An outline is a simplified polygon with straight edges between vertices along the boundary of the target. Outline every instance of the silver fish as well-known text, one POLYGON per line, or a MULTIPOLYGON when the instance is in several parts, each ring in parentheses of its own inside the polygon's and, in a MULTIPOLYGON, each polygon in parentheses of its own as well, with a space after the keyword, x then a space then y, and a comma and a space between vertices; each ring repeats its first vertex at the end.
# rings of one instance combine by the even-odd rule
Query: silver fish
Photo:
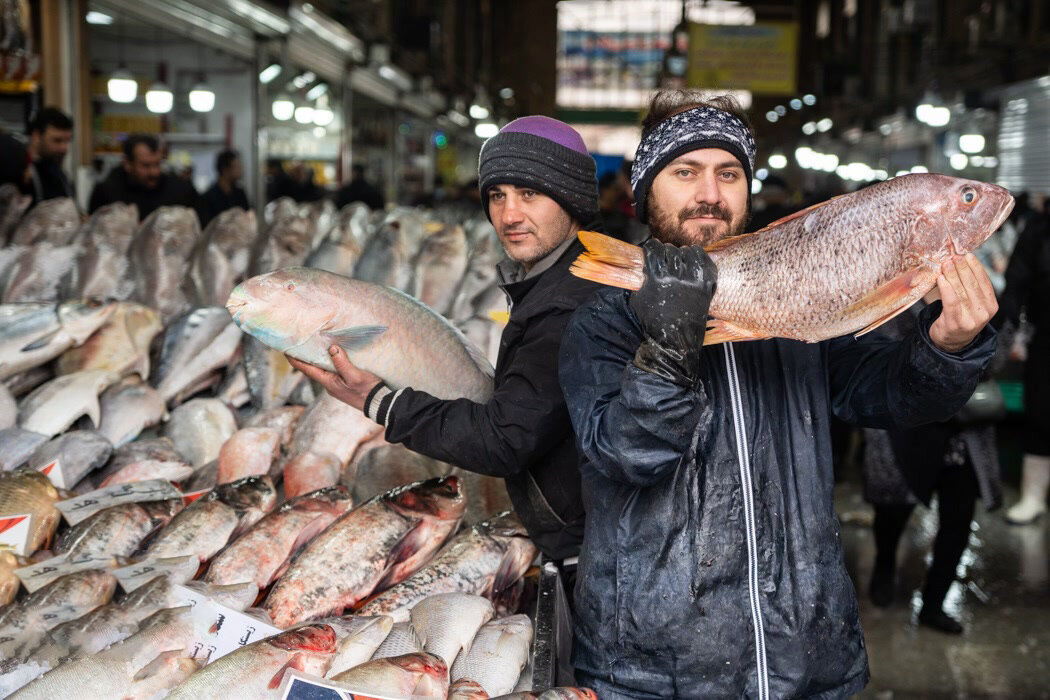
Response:
POLYGON ((32 203, 32 196, 21 194, 16 186, 10 183, 0 184, 0 247, 6 246, 10 234, 14 229, 22 216, 32 203))
POLYGON ((6 429, 14 426, 17 421, 17 404, 10 392, 4 385, 0 384, 0 430, 6 429))
POLYGON ((382 431, 382 427, 369 419, 359 410, 334 398, 322 391, 320 395, 299 419, 291 442, 286 451, 287 461, 307 452, 328 453, 335 456, 343 466, 349 462, 358 446, 382 431))
POLYGON ((142 542, 158 529, 168 524, 182 508, 181 500, 173 499, 165 501, 120 504, 100 511, 67 530, 59 539, 54 549, 56 555, 63 555, 70 559, 85 557, 129 556, 138 550, 142 542))
POLYGON ((331 680, 355 691, 394 695, 398 697, 419 697, 445 699, 448 689, 448 667, 441 658, 424 652, 401 656, 386 658, 371 661, 332 677, 331 680))
POLYGON ((369 661, 378 648, 385 640, 393 628, 393 620, 387 616, 371 617, 348 616, 339 618, 327 618, 320 621, 333 627, 339 639, 336 654, 331 663, 326 676, 332 676, 369 661))
POLYGON ((58 305, 42 303, 13 304, 0 306, 0 379, 7 378, 48 362, 69 349, 82 344, 110 319, 116 308, 114 304, 89 301, 70 301, 58 305))
POLYGON ((495 611, 491 602, 483 597, 462 593, 441 593, 429 597, 413 606, 410 616, 412 625, 427 652, 441 657, 450 668, 461 652, 468 651, 479 629, 493 617, 495 611))
POLYGON ((98 396, 113 380, 112 374, 103 370, 87 370, 55 378, 40 387, 22 400, 19 406, 19 427, 52 437, 66 430, 82 415, 87 415, 96 427, 100 424, 100 409, 98 396))
POLYGON ((168 416, 164 400, 159 393, 137 376, 132 376, 106 390, 100 398, 101 420, 99 430, 116 448, 132 441, 145 429, 158 424, 168 416))
POLYGON ((68 291, 71 296, 125 299, 133 292, 133 285, 129 276, 127 251, 139 222, 137 205, 115 202, 99 208, 80 229, 75 239, 80 249, 76 264, 71 271, 68 282, 68 291))
POLYGON ((253 249, 252 261, 249 268, 249 274, 255 275, 286 267, 300 265, 304 262, 312 247, 313 223, 309 217, 296 214, 292 216, 276 220, 269 226, 264 234, 259 237, 253 249))
POLYGON ((176 449, 172 441, 166 438, 137 440, 115 449, 111 458, 103 468, 92 474, 90 479, 96 487, 113 475, 125 471, 147 471, 151 469, 162 470, 165 466, 181 466, 187 463, 176 449))
POLYGON ((3 294, 3 303, 36 302, 53 302, 59 300, 61 283, 73 266, 78 249, 76 245, 57 246, 45 241, 32 246, 22 247, 18 259, 8 272, 3 294))
POLYGON ((419 300, 438 313, 447 316, 455 299, 456 292, 462 280, 468 264, 466 235, 462 227, 454 225, 441 227, 425 239, 417 256, 414 261, 414 274, 410 293, 419 300))
POLYGON ((15 469, 28 461, 35 451, 48 441, 49 436, 15 427, 0 429, 0 471, 7 471, 15 469))
POLYGON ((75 485, 91 472, 105 464, 113 454, 113 446, 108 439, 96 431, 84 430, 75 430, 61 434, 37 448, 27 462, 27 466, 38 471, 57 461, 68 482, 67 486, 75 485))
POLYGON ((164 206, 154 211, 142 224, 136 233, 127 251, 135 285, 134 300, 157 310, 165 322, 184 312, 189 305, 182 287, 192 251, 200 236, 199 223, 195 212, 188 207, 164 206))
POLYGON ((533 634, 533 624, 527 615, 514 615, 486 623, 477 633, 468 651, 457 658, 451 669, 452 680, 467 679, 478 682, 491 697, 513 692, 520 675, 528 660, 533 634))
POLYGON ((152 381, 165 400, 170 402, 180 393, 230 363, 237 352, 241 336, 221 307, 202 307, 179 317, 166 329, 160 357, 152 381))
POLYGON ((411 283, 413 250, 408 240, 408 236, 399 224, 391 223, 383 226, 371 239, 362 252, 354 268, 353 277, 361 281, 407 291, 411 283))
MULTIPOLYGON (((390 658, 423 651, 423 646, 411 623, 407 621, 394 623, 389 616, 381 616, 392 621, 391 629, 387 636, 374 652, 371 658, 376 659, 390 658)), ((365 619, 375 619, 373 616, 365 619)))
POLYGON ((284 354, 267 346, 253 336, 245 336, 242 340, 243 359, 248 387, 254 407, 264 410, 284 405, 299 383, 304 381, 304 376, 291 366, 284 354))
POLYGON ((65 246, 71 243, 80 225, 80 215, 75 203, 71 198, 65 197, 41 201, 28 212, 15 229, 10 241, 12 245, 34 246, 45 242, 57 246, 65 246))
POLYGON ((171 441, 180 455, 193 467, 200 467, 217 459, 222 445, 237 429, 236 419, 228 407, 219 399, 193 399, 172 410, 168 421, 164 427, 164 433, 171 441))

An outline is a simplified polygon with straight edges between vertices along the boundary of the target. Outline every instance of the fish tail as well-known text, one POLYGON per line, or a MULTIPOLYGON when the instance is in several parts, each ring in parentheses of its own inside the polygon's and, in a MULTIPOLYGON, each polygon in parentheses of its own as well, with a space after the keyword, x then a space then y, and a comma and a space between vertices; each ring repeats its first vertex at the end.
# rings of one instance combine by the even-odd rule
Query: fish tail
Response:
POLYGON ((632 290, 639 290, 644 282, 644 257, 642 248, 596 232, 580 231, 578 237, 586 249, 572 264, 570 272, 580 278, 606 285, 632 290))

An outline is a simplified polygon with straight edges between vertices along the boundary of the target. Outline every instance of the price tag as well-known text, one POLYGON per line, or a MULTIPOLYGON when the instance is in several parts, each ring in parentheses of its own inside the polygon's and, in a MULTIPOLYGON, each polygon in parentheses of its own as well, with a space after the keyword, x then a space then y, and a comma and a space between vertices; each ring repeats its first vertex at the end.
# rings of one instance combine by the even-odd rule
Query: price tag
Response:
POLYGON ((37 470, 47 476, 55 487, 65 489, 70 488, 74 485, 69 483, 60 459, 56 459, 46 464, 37 470))
POLYGON ((75 525, 102 509, 126 503, 166 500, 181 497, 181 494, 169 481, 158 479, 113 485, 56 503, 56 506, 70 525, 75 525))
POLYGON ((32 514, 20 514, 18 515, 8 515, 0 517, 0 550, 10 550, 19 555, 24 556, 32 553, 27 551, 33 518, 32 514))
POLYGON ((112 572, 116 577, 120 586, 126 593, 130 593, 158 576, 168 576, 172 583, 179 584, 185 583, 193 579, 199 568, 199 559, 195 554, 181 557, 149 559, 132 565, 116 569, 112 572))
POLYGON ((64 557, 54 557, 43 562, 26 567, 15 569, 13 573, 20 579, 27 591, 32 592, 62 576, 79 571, 90 569, 108 569, 117 565, 114 557, 95 557, 87 555, 71 559, 64 557))
POLYGON ((280 629, 249 615, 218 603, 198 591, 180 585, 173 587, 173 594, 180 605, 193 605, 192 616, 198 637, 191 646, 191 657, 207 656, 207 664, 248 644, 281 633, 280 629))
POLYGON ((294 670, 289 670, 285 674, 282 684, 282 700, 412 700, 419 696, 401 696, 379 695, 350 689, 344 685, 336 683, 294 670))

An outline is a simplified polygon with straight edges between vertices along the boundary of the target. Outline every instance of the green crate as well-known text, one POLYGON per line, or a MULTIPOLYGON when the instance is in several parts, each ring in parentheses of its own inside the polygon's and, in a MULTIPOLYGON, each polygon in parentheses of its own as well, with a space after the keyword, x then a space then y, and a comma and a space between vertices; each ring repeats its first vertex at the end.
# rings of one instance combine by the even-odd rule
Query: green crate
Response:
POLYGON ((999 380, 999 385, 1003 396, 1005 407, 1008 413, 1023 413, 1024 409, 1024 389, 1022 381, 1012 380, 999 380))

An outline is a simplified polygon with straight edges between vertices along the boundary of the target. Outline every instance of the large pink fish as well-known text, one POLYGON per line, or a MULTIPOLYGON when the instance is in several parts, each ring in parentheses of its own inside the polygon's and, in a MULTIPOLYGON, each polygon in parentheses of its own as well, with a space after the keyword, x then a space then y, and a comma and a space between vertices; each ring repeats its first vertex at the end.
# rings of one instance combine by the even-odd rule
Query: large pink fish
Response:
MULTIPOLYGON (((1014 204, 1008 191, 995 185, 936 174, 915 174, 898 177, 813 206, 778 221, 757 232, 725 239, 705 248, 718 268, 717 288, 711 302, 705 344, 779 337, 815 342, 856 332, 869 332, 908 308, 935 286, 943 262, 976 249, 1003 223, 1014 204)), ((571 272, 586 279, 637 291, 646 279, 642 249, 592 232, 580 232, 580 239, 588 249, 574 264, 571 272)))

